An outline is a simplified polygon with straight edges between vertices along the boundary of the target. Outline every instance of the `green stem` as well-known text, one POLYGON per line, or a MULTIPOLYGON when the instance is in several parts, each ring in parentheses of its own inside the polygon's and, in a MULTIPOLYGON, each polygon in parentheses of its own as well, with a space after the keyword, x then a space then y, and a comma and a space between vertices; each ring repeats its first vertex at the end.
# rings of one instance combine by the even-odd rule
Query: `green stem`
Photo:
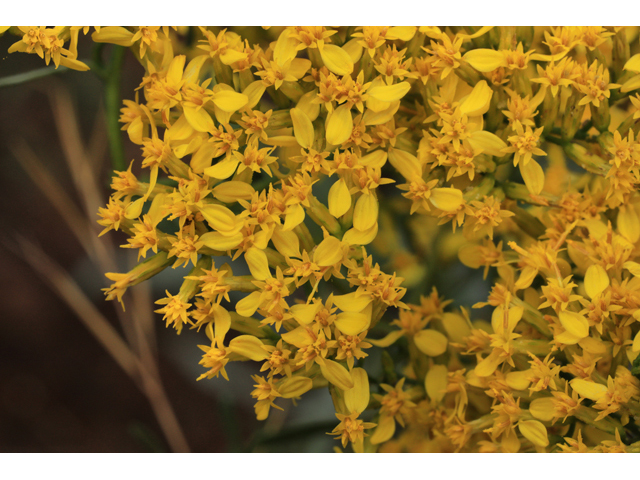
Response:
POLYGON ((69 69, 65 67, 60 67, 56 69, 53 65, 52 67, 46 67, 23 73, 8 76, 0 79, 0 88, 5 87, 13 86, 28 82, 33 80, 51 75, 68 71, 69 69))
POLYGON ((107 132, 113 169, 118 171, 122 171, 126 170, 126 165, 122 137, 119 120, 119 113, 121 106, 120 89, 120 85, 122 65, 124 58, 125 48, 114 44, 110 64, 106 72, 105 91, 105 102, 107 122, 107 132))

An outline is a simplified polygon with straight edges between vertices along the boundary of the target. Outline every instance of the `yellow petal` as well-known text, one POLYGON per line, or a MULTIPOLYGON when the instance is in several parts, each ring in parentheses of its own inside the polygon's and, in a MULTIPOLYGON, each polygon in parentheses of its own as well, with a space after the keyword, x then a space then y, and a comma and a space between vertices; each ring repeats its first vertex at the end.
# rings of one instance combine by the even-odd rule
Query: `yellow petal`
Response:
POLYGON ((320 51, 322 60, 327 68, 334 74, 342 76, 351 74, 353 70, 354 66, 353 62, 349 53, 337 45, 327 44, 320 51))
POLYGON ((228 348, 233 352, 255 361, 259 361, 264 360, 269 357, 268 352, 264 349, 261 341, 256 337, 252 335, 241 335, 231 340, 228 348))
POLYGON ((571 388, 575 391, 581 396, 597 402, 601 398, 606 394, 608 390, 607 386, 582 379, 574 378, 570 383, 571 388))
POLYGON ((479 30, 472 34, 457 33, 457 36, 466 40, 467 39, 471 39, 479 37, 483 35, 494 28, 493 26, 484 26, 479 29, 479 30))
POLYGON ((617 219, 617 226, 620 233, 628 240, 633 243, 636 243, 640 238, 640 224, 637 213, 632 204, 628 204, 620 207, 617 219))
POLYGON ((407 81, 392 85, 383 85, 370 88, 367 92, 369 95, 377 100, 384 102, 391 102, 399 100, 407 94, 411 88, 411 85, 407 81))
MULTIPOLYGON (((383 101, 369 95, 368 96, 365 104, 368 110, 375 112, 381 112, 389 108, 392 104, 391 102, 383 101)), ((368 91, 374 90, 378 87, 386 86, 386 82, 384 80, 382 76, 377 76, 371 83, 368 91)))
POLYGON ((351 377, 354 385, 351 389, 344 391, 344 397, 345 405, 349 413, 357 412, 359 414, 363 412, 368 406, 370 398, 370 390, 368 376, 365 370, 361 368, 354 368, 351 372, 351 377))
MULTIPOLYGON (((168 138, 175 141, 182 141, 186 140, 194 134, 194 128, 190 124, 188 120, 185 115, 181 115, 171 126, 166 132, 165 137, 165 141, 168 138)), ((140 120, 139 116, 136 120, 140 120)))
POLYGON ((261 292, 257 291, 253 292, 239 301, 236 305, 236 312, 240 315, 246 317, 251 317, 255 312, 258 308, 260 304, 261 292))
POLYGON ((448 384, 448 370, 446 366, 442 365, 433 365, 429 370, 425 378, 425 389, 429 398, 431 399, 432 403, 437 404, 443 399, 446 393, 446 389, 448 384))
POLYGON ((273 60, 281 67, 289 61, 295 58, 298 50, 296 48, 299 42, 293 37, 291 36, 292 30, 285 28, 278 38, 273 53, 273 60))
POLYGON ((297 79, 299 79, 303 77, 311 66, 312 64, 310 60, 301 58, 296 58, 292 60, 289 68, 288 73, 297 79))
POLYGON ((248 85, 243 91, 243 95, 247 96, 248 100, 246 107, 252 109, 259 103, 266 89, 266 87, 261 80, 257 80, 248 85))
POLYGON ((222 202, 230 204, 241 200, 249 201, 255 191, 253 187, 248 183, 240 181, 227 181, 216 186, 212 192, 214 197, 222 202))
POLYGON ((554 336, 554 340, 559 343, 567 345, 572 345, 577 344, 585 337, 580 337, 575 335, 568 331, 564 332, 554 336))
POLYGON ((391 39, 398 39, 407 42, 412 39, 415 34, 418 28, 414 26, 396 26, 388 29, 386 36, 386 38, 391 39))
POLYGON ((358 296, 356 291, 342 295, 335 295, 333 298, 333 304, 341 310, 345 312, 361 312, 372 302, 372 297, 367 294, 358 296))
POLYGON ((409 181, 411 181, 422 177, 422 168, 418 159, 413 155, 404 151, 396 149, 390 149, 388 154, 389 156, 389 161, 395 169, 399 172, 409 181))
POLYGON ((378 425, 372 435, 370 440, 372 445, 377 445, 385 442, 391 439, 395 432, 395 421, 393 415, 386 415, 382 414, 378 421, 378 425))
POLYGON ((343 255, 342 244, 337 238, 330 236, 322 241, 317 247, 313 255, 313 261, 320 267, 332 266, 334 265, 343 259, 343 255))
POLYGON ((282 334, 282 339, 286 342, 299 348, 301 348, 306 345, 310 345, 313 341, 306 326, 300 326, 289 332, 282 334))
POLYGON ((470 117, 478 115, 482 115, 488 111, 493 92, 493 91, 487 84, 486 80, 482 80, 476 84, 472 91, 462 103, 460 106, 460 111, 470 117))
POLYGON ((462 191, 454 188, 434 188, 429 199, 432 204, 437 208, 444 211, 453 211, 457 210, 459 206, 463 204, 464 200, 462 195, 462 191))
POLYGON ((506 66, 505 58, 502 52, 489 49, 472 49, 466 53, 463 57, 473 68, 480 72, 490 72, 502 66, 506 66))
POLYGON ((317 97, 318 91, 315 89, 309 92, 308 92, 301 97, 296 106, 296 108, 303 111, 312 123, 318 116, 320 111, 320 104, 313 102, 317 97))
POLYGON ((623 267, 629 271, 633 275, 637 277, 640 277, 640 264, 630 261, 628 261, 623 264, 623 267))
POLYGON ((304 209, 301 204, 297 204, 291 206, 287 208, 285 220, 283 227, 283 231, 288 231, 293 229, 304 221, 305 215, 304 209))
POLYGON ((138 145, 142 145, 143 138, 144 124, 141 118, 137 116, 130 124, 127 128, 127 132, 131 141, 138 145))
POLYGON ((532 401, 529 406, 529 411, 533 417, 539 420, 546 422, 551 421, 555 416, 555 401, 554 397, 545 397, 541 398, 538 398, 532 401))
POLYGON ((624 83, 620 89, 621 93, 626 93, 636 89, 640 88, 640 75, 636 75, 624 83))
POLYGON ((125 218, 130 219, 137 219, 141 215, 143 206, 146 200, 144 197, 142 197, 128 204, 125 208, 125 218))
POLYGON ((367 338, 367 342, 368 342, 375 346, 383 348, 387 348, 404 335, 403 330, 399 330, 391 332, 381 339, 373 339, 367 338))
POLYGON ((344 235, 342 241, 350 245, 367 245, 371 243, 376 237, 378 232, 379 227, 377 221, 371 228, 363 231, 353 228, 349 229, 344 235))
POLYGON ((99 32, 95 31, 91 36, 92 40, 97 43, 110 43, 126 47, 130 47, 132 44, 133 33, 123 27, 117 26, 102 27, 99 32))
POLYGON ((204 108, 200 108, 185 106, 184 109, 184 115, 190 126, 197 131, 202 132, 207 132, 211 131, 214 127, 214 123, 210 115, 204 108))
POLYGON ((583 350, 595 355, 603 356, 607 351, 607 347, 602 340, 596 339, 592 337, 587 337, 579 341, 580 346, 583 350))
POLYGON ((546 428, 542 423, 536 420, 528 420, 524 421, 519 421, 518 428, 521 434, 536 446, 541 447, 545 447, 549 445, 546 428))
POLYGON ((19 52, 23 53, 26 52, 27 46, 21 39, 20 41, 13 43, 8 49, 8 53, 12 53, 19 52))
POLYGON ((263 400, 258 400, 254 406, 254 410, 256 415, 256 419, 259 421, 265 421, 268 417, 271 406, 271 402, 267 399, 263 400))
POLYGON ((163 214, 164 207, 166 200, 167 194, 161 194, 157 194, 154 198, 147 214, 151 220, 153 225, 157 225, 167 214, 163 214))
POLYGON ((348 188, 343 178, 341 178, 336 182, 334 183, 329 191, 328 198, 328 204, 329 212, 336 218, 345 214, 351 208, 351 196, 348 188))
POLYGON ((510 372, 505 376, 505 380, 507 384, 511 389, 516 390, 524 390, 528 388, 530 384, 530 380, 528 380, 532 375, 530 370, 525 370, 523 371, 516 371, 510 372))
POLYGON ((292 231, 285 231, 277 225, 273 232, 271 239, 277 251, 287 257, 299 257, 301 256, 298 236, 292 231))
POLYGON ((249 96, 230 90, 222 90, 212 95, 212 100, 215 105, 224 112, 233 113, 249 103, 249 96))
POLYGON ((385 107, 380 110, 372 110, 369 106, 369 99, 367 102, 367 107, 362 120, 366 126, 380 125, 389 122, 394 117, 400 106, 400 101, 388 103, 389 102, 382 102, 385 107))
POLYGON ((640 330, 635 336, 632 345, 632 351, 635 352, 639 352, 640 350, 640 330))
POLYGON ((561 311, 559 314, 559 319, 562 325, 568 332, 577 337, 584 338, 589 335, 589 324, 587 319, 583 316, 577 313, 568 311, 561 311))
POLYGON ((415 343, 419 350, 429 356, 435 357, 441 355, 446 351, 448 344, 448 340, 446 336, 435 330, 431 329, 427 329, 418 332, 414 336, 415 343))
POLYGON ((268 243, 272 236, 272 233, 275 227, 275 224, 270 227, 262 230, 255 234, 253 241, 253 245, 259 249, 263 250, 267 247, 268 243))
POLYGON ((268 260, 265 252, 255 247, 251 247, 245 252, 244 257, 247 263, 253 277, 259 280, 265 280, 272 277, 269 269, 268 260))
POLYGON ((203 142, 199 147, 192 156, 190 164, 194 166, 194 170, 203 171, 210 166, 214 156, 216 153, 216 148, 214 144, 210 142, 203 142))
POLYGON ((298 142, 295 136, 285 135, 278 136, 272 136, 262 142, 270 146, 289 147, 298 147, 298 142))
POLYGON ((225 52, 220 55, 220 59, 223 64, 227 65, 231 65, 236 62, 242 61, 247 59, 248 57, 247 53, 229 48, 225 52))
MULTIPOLYGON (((203 138, 201 135, 195 135, 186 143, 180 144, 173 148, 175 155, 179 158, 183 158, 187 155, 193 155, 189 164, 194 173, 202 174, 205 168, 207 168, 211 165, 212 155, 208 158, 201 155, 194 155, 202 148, 203 138)), ((193 133, 196 132, 189 126, 193 133)))
POLYGON ((446 312, 441 316, 441 321, 450 340, 457 343, 462 342, 464 338, 471 334, 471 328, 463 316, 459 314, 446 312))
POLYGON ((289 378, 285 378, 282 382, 277 385, 277 389, 283 398, 295 398, 299 397, 313 388, 313 381, 309 378, 302 375, 298 375, 289 378))
POLYGON ((207 55, 199 55, 191 60, 187 65, 185 69, 182 77, 185 83, 198 83, 199 74, 203 64, 210 57, 207 55))
POLYGON ((230 234, 236 227, 237 223, 235 214, 230 210, 228 208, 221 205, 209 204, 200 209, 201 214, 203 215, 205 219, 214 230, 230 234))
POLYGON ((535 53, 530 56, 530 60, 549 62, 561 60, 569 51, 569 49, 565 49, 560 52, 553 55, 548 55, 535 53))
POLYGON ((346 51, 350 55, 351 60, 354 64, 361 60, 364 48, 361 46, 358 38, 354 38, 342 45, 342 49, 346 51))
MULTIPOLYGON (((499 305, 493 310, 491 322, 494 333, 505 334, 505 311, 503 306, 499 305)), ((524 310, 522 306, 515 306, 508 309, 506 313, 506 332, 512 332, 522 317, 524 310)))
POLYGON ((475 367, 474 372, 478 377, 487 377, 493 374, 499 365, 502 363, 503 359, 498 351, 494 349, 491 354, 484 359, 475 367))
POLYGON ((603 223, 603 221, 597 220, 588 220, 584 222, 584 226, 586 226, 589 232, 590 236, 597 240, 603 239, 608 233, 608 229, 607 224, 603 223))
POLYGON ((600 294, 609 286, 610 282, 609 276, 602 266, 595 264, 589 267, 585 275, 585 289, 589 297, 592 299, 600 294))
POLYGON ((329 143, 333 145, 340 145, 350 138, 353 128, 353 121, 349 106, 344 104, 333 111, 328 118, 326 130, 326 138, 329 143))
POLYGON ((640 73, 640 54, 635 54, 626 62, 623 68, 624 70, 628 70, 635 73, 640 73))
POLYGON ((483 152, 493 156, 500 157, 506 155, 501 151, 507 147, 505 142, 493 133, 485 131, 477 131, 472 133, 468 140, 474 150, 475 153, 483 152))
POLYGON ((203 242, 205 246, 215 250, 224 252, 229 250, 235 248, 242 243, 244 236, 239 232, 230 236, 226 236, 218 232, 209 232, 199 237, 199 241, 203 242))
POLYGON ((375 168, 382 168, 385 164, 388 157, 387 151, 380 150, 376 150, 360 158, 357 162, 361 165, 368 166, 375 168))
POLYGON ((325 358, 323 362, 320 366, 322 374, 328 381, 338 388, 345 391, 350 389, 355 385, 350 374, 342 365, 334 361, 325 358))
POLYGON ((538 273, 538 270, 529 266, 525 266, 522 270, 519 277, 514 286, 518 290, 528 288, 532 283, 538 273))
POLYGON ((170 63, 167 71, 166 78, 168 85, 177 85, 181 83, 183 73, 185 65, 186 59, 186 55, 178 55, 173 58, 170 63))
POLYGON ((352 312, 342 312, 337 315, 334 325, 343 333, 347 335, 358 335, 364 331, 369 327, 371 319, 371 314, 352 312))
POLYGON ((520 450, 521 443, 514 429, 509 429, 504 433, 503 433, 500 445, 502 449, 505 453, 516 453, 520 450))
MULTIPOLYGON (((230 329, 231 323, 231 317, 228 311, 224 307, 215 304, 211 306, 211 311, 210 315, 214 317, 215 330, 215 334, 214 338, 218 339, 221 343, 223 341, 227 333, 230 329)), ((207 330, 207 335, 212 338, 211 332, 207 330)), ((207 326, 208 329, 211 324, 210 322, 207 326)))
POLYGON ((307 325, 311 323, 320 309, 322 305, 314 303, 312 304, 301 304, 295 305, 290 308, 290 312, 295 320, 302 325, 307 325))
POLYGON ((530 159, 528 163, 524 165, 524 162, 519 162, 519 169, 528 190, 531 194, 538 195, 541 193, 544 187, 545 177, 542 167, 534 160, 530 159))
POLYGON ((60 57, 60 65, 67 68, 78 71, 87 71, 91 68, 89 66, 79 60, 67 57, 60 57))
POLYGON ((353 220, 353 227, 361 231, 365 231, 371 228, 377 222, 379 206, 377 198, 372 194, 362 194, 357 201, 354 209, 353 220))
POLYGON ((295 137, 299 145, 307 150, 313 145, 314 139, 314 128, 312 122, 302 110, 298 108, 292 108, 290 111, 295 137))
POLYGON ((484 262, 482 251, 480 246, 476 244, 468 244, 459 248, 458 253, 458 257, 462 264, 470 268, 477 269, 484 265, 483 260, 484 262))

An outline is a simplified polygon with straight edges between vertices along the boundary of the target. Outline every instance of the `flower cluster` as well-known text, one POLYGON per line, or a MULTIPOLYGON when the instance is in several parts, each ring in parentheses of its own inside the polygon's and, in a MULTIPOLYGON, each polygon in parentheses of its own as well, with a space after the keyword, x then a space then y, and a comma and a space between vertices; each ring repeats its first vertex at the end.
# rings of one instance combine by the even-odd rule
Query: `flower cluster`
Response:
MULTIPOLYGON (((329 388, 336 411, 335 437, 355 451, 502 452, 533 451, 640 451, 640 331, 640 94, 640 47, 637 27, 446 27, 274 27, 269 30, 197 28, 184 35, 163 27, 104 27, 91 33, 93 41, 130 47, 146 71, 133 101, 125 99, 120 122, 141 153, 127 170, 114 173, 110 202, 99 212, 103 232, 120 229, 131 237, 123 247, 137 250, 144 261, 126 274, 108 273, 107 299, 123 300, 124 291, 169 267, 187 269, 181 289, 156 302, 168 327, 203 329, 202 378, 227 377, 228 362, 257 361, 254 396, 257 419, 266 420, 271 410, 316 388, 329 388), (455 307, 432 288, 438 267, 453 257, 472 269, 483 269, 489 299, 470 308, 455 307)), ((46 56, 62 64, 73 62, 78 29, 30 27, 12 49, 46 56), (64 51, 58 38, 68 31, 73 47, 64 51)))

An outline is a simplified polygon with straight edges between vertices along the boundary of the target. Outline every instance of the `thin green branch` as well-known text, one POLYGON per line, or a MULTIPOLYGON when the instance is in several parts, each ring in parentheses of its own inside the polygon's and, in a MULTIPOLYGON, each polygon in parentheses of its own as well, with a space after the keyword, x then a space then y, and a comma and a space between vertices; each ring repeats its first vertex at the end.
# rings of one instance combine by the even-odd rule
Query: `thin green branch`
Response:
POLYGON ((126 170, 126 166, 122 136, 119 120, 119 114, 121 106, 120 87, 122 65, 124 58, 125 48, 120 46, 114 45, 109 65, 106 71, 105 88, 105 102, 107 122, 107 132, 113 169, 118 171, 122 171, 126 170))
POLYGON ((55 74, 68 71, 69 69, 65 67, 60 67, 56 69, 54 66, 50 66, 23 73, 12 75, 6 77, 0 78, 0 88, 18 85, 55 74))

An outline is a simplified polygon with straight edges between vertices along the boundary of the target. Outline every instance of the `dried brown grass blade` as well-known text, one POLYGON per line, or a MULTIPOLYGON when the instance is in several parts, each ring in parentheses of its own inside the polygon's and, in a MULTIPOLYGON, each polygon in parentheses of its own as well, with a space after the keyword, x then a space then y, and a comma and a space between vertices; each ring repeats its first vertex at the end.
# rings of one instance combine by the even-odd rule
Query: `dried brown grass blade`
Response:
MULTIPOLYGON (((65 157, 77 190, 81 194, 87 214, 92 216, 104 202, 98 193, 102 190, 97 182, 100 175, 97 164, 92 157, 88 155, 81 138, 80 130, 72 100, 67 90, 61 87, 55 87, 48 92, 65 157)), ((153 312, 148 308, 145 314, 140 314, 142 310, 137 310, 138 314, 134 315, 135 321, 131 322, 125 321, 132 316, 118 311, 127 338, 146 363, 148 368, 157 370, 154 357, 152 365, 150 356, 156 349, 155 326, 153 322, 153 312)), ((116 267, 113 261, 115 253, 111 243, 101 243, 105 248, 95 248, 94 262, 104 271, 114 271, 116 267)), ((135 304, 141 305, 142 301, 136 299, 135 304)), ((93 236, 97 240, 96 236, 98 229, 93 236)), ((92 227, 97 228, 95 223, 92 227)))
MULTIPOLYGON (((52 259, 39 247, 23 237, 18 236, 21 256, 50 286, 67 304, 77 315, 82 322, 128 375, 136 382, 148 399, 168 442, 171 449, 175 452, 189 452, 188 444, 173 410, 158 378, 153 375, 132 351, 108 321, 85 295, 70 275, 52 259)), ((9 249, 15 251, 11 246, 7 245, 9 249)))

